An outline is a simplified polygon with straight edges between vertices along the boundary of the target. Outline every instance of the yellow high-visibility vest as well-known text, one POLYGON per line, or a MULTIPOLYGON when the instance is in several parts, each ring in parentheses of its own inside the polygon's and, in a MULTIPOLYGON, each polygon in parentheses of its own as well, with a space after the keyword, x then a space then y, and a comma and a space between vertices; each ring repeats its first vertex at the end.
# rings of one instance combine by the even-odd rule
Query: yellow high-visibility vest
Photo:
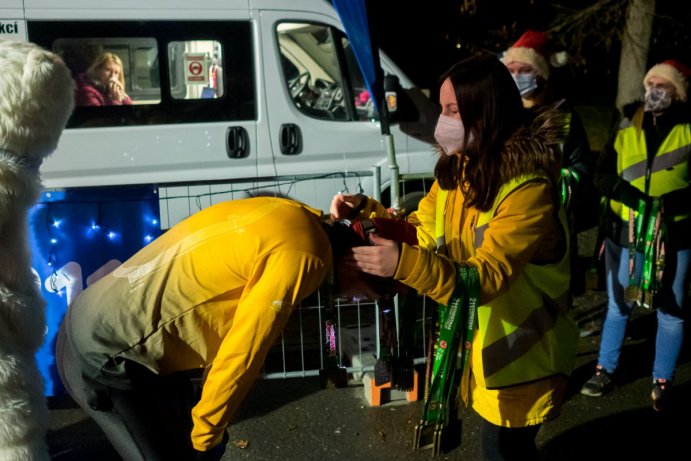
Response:
MULTIPOLYGON (((478 329, 472 345, 471 365, 478 385, 489 388, 494 388, 523 383, 557 374, 569 375, 574 368, 579 332, 577 326, 567 313, 571 303, 568 249, 557 263, 540 265, 527 264, 505 293, 478 308, 478 329)), ((475 227, 475 248, 481 247, 483 233, 502 201, 515 189, 539 176, 527 175, 511 180, 502 186, 491 209, 479 214, 475 227)), ((437 198, 436 232, 437 242, 444 246, 444 208, 449 192, 440 189, 437 198)), ((566 233, 568 228, 564 211, 560 209, 558 217, 566 233)))
MULTIPOLYGON (((642 127, 643 110, 639 109, 632 122, 618 131, 614 145, 617 155, 617 172, 619 176, 641 191, 652 197, 658 197, 662 195, 689 186, 688 162, 691 151, 691 124, 679 124, 675 125, 656 151, 651 167, 648 166, 648 154, 645 133, 642 127), (645 181, 648 174, 649 180, 645 181)), ((629 220, 629 207, 618 201, 610 200, 610 205, 613 211, 625 221, 629 220)), ((685 213, 674 216, 674 222, 690 217, 691 213, 685 213)))

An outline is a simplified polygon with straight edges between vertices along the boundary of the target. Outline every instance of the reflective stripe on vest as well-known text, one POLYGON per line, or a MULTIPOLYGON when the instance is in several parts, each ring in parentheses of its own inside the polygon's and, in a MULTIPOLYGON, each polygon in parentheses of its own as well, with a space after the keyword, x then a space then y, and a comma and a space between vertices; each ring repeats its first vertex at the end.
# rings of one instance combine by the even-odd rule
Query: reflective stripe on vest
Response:
MULTIPOLYGON (((639 123, 633 123, 619 131, 614 146, 617 153, 617 172, 619 176, 649 196, 658 197, 669 192, 687 187, 690 181, 688 167, 689 157, 691 153, 691 124, 679 124, 673 127, 656 152, 650 171, 650 181, 646 191, 646 176, 648 168, 647 147, 644 131, 640 124, 641 117, 638 113, 635 118, 639 123)), ((629 221, 629 208, 620 202, 610 199, 610 205, 613 211, 624 221, 629 221)), ((690 217, 691 213, 685 213, 674 216, 674 222, 690 217)))
POLYGON ((445 233, 444 229, 445 223, 445 211, 449 193, 449 191, 439 188, 437 194, 435 205, 435 227, 436 249, 437 253, 445 253, 446 246, 445 241, 445 233))
MULTIPOLYGON (((568 375, 573 369, 578 338, 578 327, 566 313, 571 305, 571 295, 569 289, 569 265, 567 248, 562 258, 556 263, 543 265, 527 264, 504 293, 478 309, 479 330, 474 341, 472 352, 472 363, 478 385, 490 388, 496 388, 530 381, 561 373, 568 375)), ((501 187, 492 209, 478 216, 475 231, 475 244, 477 249, 483 242, 484 232, 502 202, 511 192, 528 183, 539 179, 539 176, 522 176, 506 183, 501 187)), ((563 209, 558 214, 565 233, 568 228, 563 209)))

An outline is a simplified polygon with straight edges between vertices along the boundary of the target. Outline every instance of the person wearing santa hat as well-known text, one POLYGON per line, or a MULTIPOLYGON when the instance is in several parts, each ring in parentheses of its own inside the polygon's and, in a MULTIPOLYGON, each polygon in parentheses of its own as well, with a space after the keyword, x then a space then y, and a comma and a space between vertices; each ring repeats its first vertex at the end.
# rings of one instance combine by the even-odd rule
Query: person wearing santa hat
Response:
POLYGON ((572 291, 577 294, 584 290, 584 278, 575 276, 578 256, 576 233, 592 225, 593 205, 587 198, 596 198, 592 185, 591 176, 595 162, 581 118, 566 99, 557 95, 551 76, 551 68, 563 67, 568 60, 565 52, 552 52, 552 44, 547 34, 533 30, 527 30, 504 54, 502 60, 512 75, 521 95, 524 107, 528 109, 535 115, 550 110, 558 111, 565 119, 567 127, 567 136, 562 146, 561 197, 569 218, 571 229, 571 245, 572 291))
POLYGON ((669 392, 683 340, 685 318, 688 314, 689 262, 691 255, 691 200, 691 183, 689 177, 691 145, 691 112, 687 103, 690 69, 676 60, 667 60, 651 67, 643 79, 645 97, 631 118, 625 118, 620 124, 614 140, 601 155, 596 169, 595 184, 610 204, 605 217, 605 258, 608 304, 603 323, 597 366, 593 375, 582 387, 581 393, 588 396, 601 396, 613 388, 613 374, 617 368, 631 311, 636 306, 656 308, 657 328, 652 376, 653 380, 651 396, 654 410, 660 411, 669 400, 669 392))

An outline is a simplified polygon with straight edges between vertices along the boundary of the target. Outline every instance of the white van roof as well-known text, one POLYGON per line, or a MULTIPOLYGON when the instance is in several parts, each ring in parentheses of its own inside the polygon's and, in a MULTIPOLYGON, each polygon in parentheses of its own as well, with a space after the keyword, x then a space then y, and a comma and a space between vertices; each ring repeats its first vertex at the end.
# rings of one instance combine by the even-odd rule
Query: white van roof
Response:
POLYGON ((120 0, 108 3, 90 0, 0 0, 0 12, 7 17, 20 17, 22 8, 27 19, 41 19, 45 18, 56 19, 63 17, 73 19, 97 19, 105 17, 112 17, 114 13, 123 18, 132 18, 141 17, 144 10, 148 19, 153 19, 157 17, 164 19, 167 15, 159 16, 160 12, 183 11, 188 19, 195 19, 196 15, 208 16, 209 11, 245 11, 261 9, 278 9, 285 10, 319 12, 333 11, 333 7, 328 0, 178 0, 120 0), (10 15, 12 10, 19 13, 10 15))

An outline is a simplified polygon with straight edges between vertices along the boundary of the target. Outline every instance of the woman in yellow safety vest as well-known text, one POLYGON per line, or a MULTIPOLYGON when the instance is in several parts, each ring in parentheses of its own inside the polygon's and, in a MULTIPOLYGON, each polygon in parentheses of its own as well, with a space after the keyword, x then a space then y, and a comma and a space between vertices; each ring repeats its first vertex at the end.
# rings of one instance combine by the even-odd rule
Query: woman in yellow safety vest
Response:
POLYGON ((595 180, 601 194, 610 199, 610 208, 605 219, 605 257, 608 305, 603 323, 598 360, 593 376, 582 387, 581 394, 597 397, 611 390, 613 386, 612 375, 617 368, 629 317, 635 304, 657 308, 657 333, 653 369, 651 399, 655 410, 661 410, 669 397, 669 390, 681 349, 684 332, 684 309, 688 310, 689 264, 691 253, 691 187, 689 177, 689 164, 691 157, 691 111, 687 102, 688 80, 691 70, 676 60, 669 60, 653 66, 644 77, 645 103, 636 107, 634 114, 622 122, 613 142, 603 154, 598 164, 595 180), (638 241, 647 246, 648 251, 639 246, 638 241))
MULTIPOLYGON (((354 248, 349 262, 366 273, 391 277, 446 306, 459 290, 471 289, 467 281, 457 276, 463 266, 477 272, 479 304, 469 361, 461 383, 461 397, 483 418, 482 445, 484 459, 537 459, 536 436, 541 423, 558 416, 564 397, 568 377, 574 365, 578 331, 566 312, 570 306, 567 227, 557 185, 560 170, 559 147, 563 134, 563 122, 551 111, 534 118, 523 108, 518 90, 507 68, 494 56, 475 56, 459 62, 443 75, 440 92, 441 114, 434 134, 441 150, 435 170, 436 182, 408 220, 417 227, 419 245, 413 246, 371 236, 374 246, 354 248)), ((331 213, 334 217, 355 219, 359 216, 389 215, 380 203, 361 195, 339 195, 333 198, 331 213)))

